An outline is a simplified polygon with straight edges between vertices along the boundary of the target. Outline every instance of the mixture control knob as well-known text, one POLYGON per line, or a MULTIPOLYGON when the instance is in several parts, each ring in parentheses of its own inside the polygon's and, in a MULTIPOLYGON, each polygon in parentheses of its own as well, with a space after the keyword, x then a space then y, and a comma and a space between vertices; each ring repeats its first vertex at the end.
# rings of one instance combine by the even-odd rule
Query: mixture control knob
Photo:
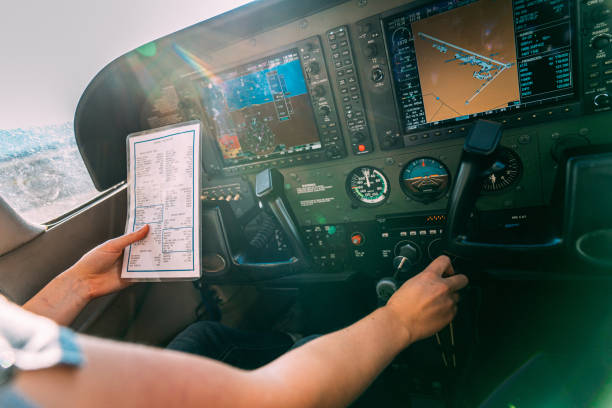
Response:
POLYGON ((323 97, 326 93, 324 86, 318 85, 313 89, 313 95, 316 97, 323 97))
POLYGON ((598 50, 602 50, 610 45, 611 38, 612 36, 609 34, 603 34, 595 36, 591 40, 591 45, 594 49, 598 50))
POLYGON ((315 75, 321 72, 320 64, 316 61, 312 61, 308 66, 308 70, 311 74, 315 75))
POLYGON ((330 106, 325 105, 321 105, 319 108, 319 112, 321 116, 325 116, 329 115, 331 111, 329 107, 330 106))
POLYGON ((384 78, 384 71, 380 68, 374 68, 371 72, 371 80, 374 82, 381 82, 384 78))
POLYGON ((370 44, 368 44, 364 49, 364 55, 369 58, 374 58, 378 54, 378 50, 376 44, 372 43, 370 44))
POLYGON ((610 99, 608 94, 607 93, 603 93, 595 96, 593 100, 593 104, 595 108, 604 108, 610 106, 610 99))

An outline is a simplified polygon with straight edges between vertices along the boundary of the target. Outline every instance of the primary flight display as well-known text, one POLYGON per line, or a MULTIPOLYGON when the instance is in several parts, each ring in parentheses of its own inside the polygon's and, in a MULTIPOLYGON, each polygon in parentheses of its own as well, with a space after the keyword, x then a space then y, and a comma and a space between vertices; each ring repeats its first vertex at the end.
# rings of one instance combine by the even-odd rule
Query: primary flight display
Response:
POLYGON ((203 105, 217 127, 216 140, 226 165, 237 164, 256 159, 263 159, 296 152, 320 149, 321 145, 314 119, 314 114, 297 49, 288 51, 249 63, 217 75, 213 80, 203 81, 199 87, 203 105))

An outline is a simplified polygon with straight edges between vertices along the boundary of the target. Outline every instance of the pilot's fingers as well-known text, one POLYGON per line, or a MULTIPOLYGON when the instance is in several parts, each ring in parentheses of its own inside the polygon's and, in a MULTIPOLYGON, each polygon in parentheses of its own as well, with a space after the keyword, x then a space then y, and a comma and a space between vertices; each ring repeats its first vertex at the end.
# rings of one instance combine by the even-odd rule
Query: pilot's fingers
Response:
POLYGON ((447 269, 443 272, 442 276, 445 277, 451 276, 455 274, 454 268, 451 262, 448 266, 447 269))
POLYGON ((445 282, 451 290, 452 291, 457 291, 465 287, 469 283, 468 279, 465 275, 461 274, 457 274, 457 275, 450 276, 444 279, 445 282))
POLYGON ((146 237, 146 236, 149 231, 149 227, 150 226, 146 225, 138 230, 133 232, 116 238, 111 240, 107 244, 109 249, 118 251, 123 249, 127 246, 146 237))
POLYGON ((452 267, 451 262, 449 257, 445 255, 442 255, 438 257, 428 265, 424 272, 432 273, 440 277, 444 276, 448 274, 449 268, 452 272, 452 267))

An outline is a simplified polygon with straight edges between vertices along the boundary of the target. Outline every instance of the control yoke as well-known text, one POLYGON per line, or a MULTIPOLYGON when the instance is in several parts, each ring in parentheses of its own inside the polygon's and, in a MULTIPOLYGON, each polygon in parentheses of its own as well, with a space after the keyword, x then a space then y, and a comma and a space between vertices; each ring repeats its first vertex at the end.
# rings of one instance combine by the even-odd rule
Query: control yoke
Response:
POLYGON ((480 192, 483 180, 497 167, 504 164, 495 162, 495 154, 502 136, 502 125, 496 122, 484 120, 478 120, 474 125, 466 138, 461 159, 454 186, 451 192, 448 204, 447 238, 449 242, 448 247, 453 254, 467 256, 476 254, 483 255, 482 250, 488 250, 487 255, 506 253, 528 252, 547 249, 551 249, 561 246, 562 239, 554 237, 545 242, 524 244, 518 243, 491 243, 470 241, 467 236, 468 222, 480 192))
MULTIPOLYGON (((261 200, 261 206, 267 209, 275 218, 288 240, 293 254, 289 259, 283 261, 263 262, 254 260, 241 250, 235 251, 229 243, 229 237, 225 237, 230 256, 236 269, 259 278, 273 278, 307 269, 312 265, 307 250, 300 237, 295 218, 287 202, 284 192, 284 177, 277 169, 266 169, 256 175, 255 195, 261 200)), ((233 216, 231 211, 225 211, 223 217, 219 210, 218 215, 221 224, 226 228, 232 229, 237 223, 233 216)), ((240 231, 233 229, 230 233, 241 243, 240 231)), ((242 249, 242 244, 237 246, 242 249)), ((224 205, 221 201, 218 205, 224 205)))
POLYGON ((273 214, 287 238, 295 256, 294 260, 287 262, 301 264, 306 267, 309 265, 309 261, 308 252, 300 236, 295 216, 292 212, 284 193, 285 188, 283 175, 278 170, 274 169, 267 169, 257 174, 256 178, 255 189, 256 196, 260 199, 262 204, 273 214))

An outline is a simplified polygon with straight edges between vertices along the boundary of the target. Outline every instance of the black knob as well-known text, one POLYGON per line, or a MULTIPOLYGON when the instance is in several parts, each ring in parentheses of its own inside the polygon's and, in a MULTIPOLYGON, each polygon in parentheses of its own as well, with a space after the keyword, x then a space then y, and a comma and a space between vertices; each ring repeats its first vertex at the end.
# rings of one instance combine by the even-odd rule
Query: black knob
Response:
POLYGON ((609 46, 611 36, 608 34, 603 34, 596 36, 591 39, 591 45, 594 49, 599 50, 603 49, 609 46))
POLYGON ((418 247, 414 244, 410 242, 406 242, 406 243, 402 245, 399 249, 399 255, 407 258, 412 264, 416 264, 419 260, 420 256, 420 252, 418 247))
MULTIPOLYGON (((414 268, 419 262, 421 258, 421 254, 420 250, 416 244, 411 243, 407 241, 402 241, 405 243, 399 247, 399 253, 393 260, 393 266, 396 273, 402 273, 404 274, 413 272, 414 268)), ((396 251, 397 253, 397 246, 396 251)))
POLYGON ((338 147, 334 146, 329 146, 326 151, 326 155, 328 158, 332 158, 338 156, 340 153, 338 147))
POLYGON ((360 132, 354 132, 352 136, 352 141, 355 145, 356 144, 361 142, 366 138, 364 134, 360 132))
POLYGON ((384 71, 380 68, 374 68, 371 73, 371 80, 374 82, 381 82, 384 78, 384 71))
POLYGON ((399 136, 396 134, 389 134, 384 136, 383 143, 383 147, 387 149, 392 147, 396 145, 397 144, 399 140, 399 136))
POLYGON ((392 278, 382 278, 376 285, 376 292, 378 299, 384 302, 388 301, 391 296, 397 291, 398 287, 397 282, 392 278))
POLYGON ((329 115, 331 110, 330 110, 329 106, 325 105, 321 105, 319 108, 319 112, 321 116, 325 116, 329 115))
POLYGON ((326 93, 325 89, 323 86, 319 85, 313 89, 313 95, 316 97, 323 97, 326 93))
POLYGON ((360 26, 360 32, 361 34, 365 34, 371 31, 372 27, 372 24, 370 23, 365 23, 361 25, 360 26))
POLYGON ((598 108, 602 108, 607 107, 610 105, 610 99, 608 94, 606 93, 601 93, 603 94, 599 94, 594 97, 593 102, 594 107, 598 108))
POLYGON ((312 61, 308 66, 308 70, 311 74, 315 75, 321 72, 320 64, 316 61, 312 61))
POLYGON ((375 44, 371 43, 373 44, 368 44, 364 49, 364 55, 369 58, 373 58, 377 55, 378 51, 376 44, 375 44))
POLYGON ((429 258, 432 260, 436 259, 438 256, 442 255, 444 250, 446 249, 446 245, 444 240, 440 238, 439 238, 430 242, 430 243, 427 250, 429 258))

